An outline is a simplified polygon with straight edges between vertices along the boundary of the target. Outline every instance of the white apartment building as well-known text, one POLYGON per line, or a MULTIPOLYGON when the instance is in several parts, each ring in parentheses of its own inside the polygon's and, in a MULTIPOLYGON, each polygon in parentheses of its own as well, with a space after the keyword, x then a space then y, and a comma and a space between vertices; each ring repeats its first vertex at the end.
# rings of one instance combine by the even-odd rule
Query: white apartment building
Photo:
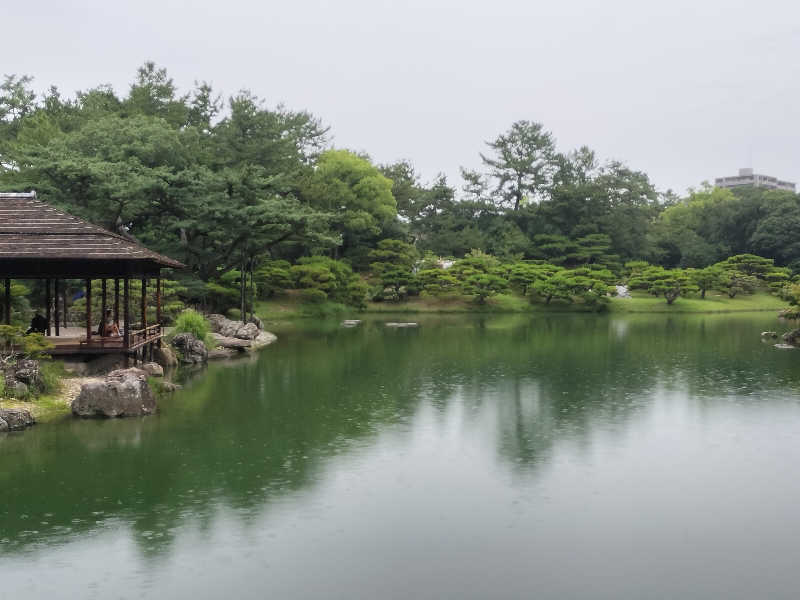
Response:
POLYGON ((752 168, 740 168, 738 176, 721 177, 715 179, 715 186, 717 187, 730 189, 747 186, 785 190, 795 192, 796 188, 796 184, 792 182, 780 180, 775 177, 765 175, 755 174, 752 168))

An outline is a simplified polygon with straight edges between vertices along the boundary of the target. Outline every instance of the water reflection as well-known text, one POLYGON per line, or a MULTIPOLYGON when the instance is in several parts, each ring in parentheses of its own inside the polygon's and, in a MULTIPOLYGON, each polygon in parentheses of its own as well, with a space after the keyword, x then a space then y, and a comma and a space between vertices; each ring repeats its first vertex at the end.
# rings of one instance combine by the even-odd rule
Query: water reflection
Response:
MULTIPOLYGON (((113 528, 127 528, 139 555, 150 561, 174 548, 180 536, 208 533, 224 518, 248 531, 299 493, 307 493, 324 483, 338 461, 388 445, 388 457, 418 450, 421 469, 437 439, 448 437, 466 446, 476 443, 510 476, 534 482, 540 469, 553 469, 554 447, 567 446, 585 455, 598 435, 625 438, 640 419, 652 419, 657 397, 682 397, 706 412, 735 403, 790 401, 800 388, 796 355, 759 344, 758 332, 773 323, 772 317, 711 316, 670 318, 571 316, 548 317, 429 318, 417 329, 387 329, 376 319, 354 330, 332 326, 288 331, 256 361, 232 368, 215 365, 165 404, 158 418, 117 421, 71 421, 0 438, 0 555, 46 552, 55 545, 86 539, 113 528)), ((488 457, 463 456, 464 462, 488 457)))

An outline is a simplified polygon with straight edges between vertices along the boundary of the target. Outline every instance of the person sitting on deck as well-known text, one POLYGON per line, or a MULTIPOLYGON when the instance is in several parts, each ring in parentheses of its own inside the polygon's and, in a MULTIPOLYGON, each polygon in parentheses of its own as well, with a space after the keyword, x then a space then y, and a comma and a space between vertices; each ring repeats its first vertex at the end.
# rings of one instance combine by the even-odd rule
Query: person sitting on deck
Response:
POLYGON ((104 321, 99 325, 97 334, 103 337, 119 337, 120 335, 119 324, 112 320, 112 313, 111 309, 107 309, 104 321))
POLYGON ((46 334, 48 323, 47 319, 37 312, 33 318, 32 318, 29 329, 26 331, 26 335, 33 333, 37 333, 46 334))

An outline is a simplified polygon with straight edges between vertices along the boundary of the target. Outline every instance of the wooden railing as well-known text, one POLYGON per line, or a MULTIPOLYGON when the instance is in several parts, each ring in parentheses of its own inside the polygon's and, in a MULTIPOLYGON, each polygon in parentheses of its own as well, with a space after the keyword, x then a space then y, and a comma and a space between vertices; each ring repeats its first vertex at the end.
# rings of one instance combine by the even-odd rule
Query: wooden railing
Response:
POLYGON ((133 350, 142 346, 148 343, 153 342, 159 339, 163 336, 162 326, 160 324, 156 324, 140 329, 131 331, 130 334, 128 350, 133 350))

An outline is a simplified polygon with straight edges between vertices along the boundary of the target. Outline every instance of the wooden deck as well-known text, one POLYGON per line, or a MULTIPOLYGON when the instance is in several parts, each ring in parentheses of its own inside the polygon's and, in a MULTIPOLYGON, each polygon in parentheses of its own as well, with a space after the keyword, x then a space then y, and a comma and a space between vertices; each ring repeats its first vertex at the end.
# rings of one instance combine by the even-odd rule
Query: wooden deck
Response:
POLYGON ((130 340, 127 348, 124 344, 124 337, 102 337, 93 335, 88 342, 84 330, 82 335, 80 328, 63 328, 60 336, 52 335, 45 338, 55 347, 47 352, 54 356, 89 354, 98 354, 131 353, 148 344, 154 343, 163 337, 163 328, 159 325, 152 325, 142 329, 138 329, 130 331, 130 340))

